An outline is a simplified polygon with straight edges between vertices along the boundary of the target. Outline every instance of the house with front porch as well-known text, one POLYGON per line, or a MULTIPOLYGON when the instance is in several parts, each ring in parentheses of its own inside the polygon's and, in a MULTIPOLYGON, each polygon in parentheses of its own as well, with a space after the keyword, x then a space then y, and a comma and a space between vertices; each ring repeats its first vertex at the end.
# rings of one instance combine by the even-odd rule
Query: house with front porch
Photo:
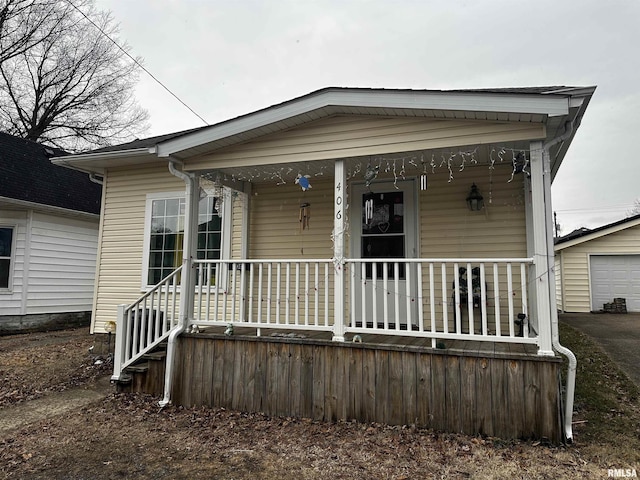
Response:
POLYGON ((546 437, 555 442, 572 439, 571 422, 576 359, 558 340, 555 295, 550 187, 596 88, 592 87, 538 87, 453 91, 328 88, 214 125, 56 159, 52 162, 103 177, 104 191, 92 333, 115 335, 114 379, 121 387, 163 395, 162 404, 206 405, 331 421, 345 419, 416 425, 440 430, 516 438, 546 437), (570 359, 561 383, 561 355, 570 359))

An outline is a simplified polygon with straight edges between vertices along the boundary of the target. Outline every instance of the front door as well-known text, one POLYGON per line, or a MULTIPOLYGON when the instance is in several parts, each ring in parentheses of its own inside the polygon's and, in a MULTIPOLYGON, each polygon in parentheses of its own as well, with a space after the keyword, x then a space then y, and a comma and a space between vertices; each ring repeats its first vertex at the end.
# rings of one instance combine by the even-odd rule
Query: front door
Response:
POLYGON ((364 185, 353 185, 354 207, 351 250, 355 258, 381 260, 374 263, 365 263, 364 270, 360 264, 354 264, 351 277, 352 299, 356 303, 351 307, 353 318, 358 325, 365 321, 370 327, 374 322, 379 326, 395 326, 398 322, 403 329, 409 324, 415 324, 417 308, 416 296, 415 265, 408 266, 396 260, 416 257, 416 229, 417 223, 413 181, 397 181, 399 182, 376 183, 368 187, 364 185))

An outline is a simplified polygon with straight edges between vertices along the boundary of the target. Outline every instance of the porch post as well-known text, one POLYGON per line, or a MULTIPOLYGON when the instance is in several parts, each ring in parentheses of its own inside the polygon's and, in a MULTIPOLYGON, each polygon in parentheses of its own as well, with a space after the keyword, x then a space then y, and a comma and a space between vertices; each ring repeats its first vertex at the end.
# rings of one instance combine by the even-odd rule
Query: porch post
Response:
POLYGON ((196 277, 193 267, 193 259, 195 255, 197 244, 198 213, 199 197, 199 177, 193 174, 184 172, 191 177, 192 181, 186 185, 185 200, 185 219, 183 245, 183 265, 181 281, 180 315, 178 319, 186 325, 189 320, 193 318, 196 277))
POLYGON ((344 269, 345 265, 344 261, 345 249, 344 234, 345 226, 346 188, 345 163, 344 159, 337 159, 335 163, 334 192, 334 233, 333 231, 334 249, 334 312, 333 341, 345 341, 345 327, 344 323, 345 315, 345 292, 344 269))
POLYGON ((530 142, 531 177, 532 207, 533 247, 536 299, 536 308, 539 343, 538 344, 538 355, 554 356, 552 345, 551 328, 551 309, 549 284, 550 280, 548 265, 547 220, 545 200, 549 199, 549 194, 545 195, 545 176, 550 175, 549 168, 545 169, 543 151, 543 145, 541 141, 530 142))

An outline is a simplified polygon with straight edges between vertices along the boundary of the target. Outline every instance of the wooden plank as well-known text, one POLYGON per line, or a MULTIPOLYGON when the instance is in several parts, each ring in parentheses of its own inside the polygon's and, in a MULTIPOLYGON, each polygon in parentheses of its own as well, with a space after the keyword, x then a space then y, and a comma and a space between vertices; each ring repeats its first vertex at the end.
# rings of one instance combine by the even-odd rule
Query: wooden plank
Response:
POLYGON ((446 357, 446 383, 445 406, 447 410, 447 422, 446 431, 457 433, 461 431, 461 382, 460 357, 452 355, 446 357))
POLYGON ((288 411, 288 416, 298 417, 298 418, 302 416, 301 409, 301 398, 303 394, 300 381, 301 380, 302 354, 303 346, 292 342, 289 346, 289 388, 288 411))
POLYGON ((324 357, 327 347, 321 346, 313 346, 313 394, 312 417, 315 420, 323 420, 325 413, 325 359, 324 357))
POLYGON ((191 401, 193 405, 199 406, 203 405, 203 400, 204 380, 203 376, 204 350, 204 340, 199 338, 192 338, 191 340, 193 344, 193 363, 191 375, 191 389, 192 397, 191 401))
POLYGON ((540 435, 547 438, 553 443, 559 443, 561 439, 559 393, 559 389, 557 373, 558 364, 550 362, 536 362, 541 371, 541 387, 540 391, 543 404, 540 412, 541 422, 541 428, 540 435))
POLYGON ((436 430, 445 430, 447 426, 446 391, 446 364, 447 356, 443 355, 433 355, 431 361, 432 370, 431 373, 432 397, 432 428, 436 430))
POLYGON ((265 408, 267 392, 267 367, 268 343, 256 342, 255 345, 255 361, 254 380, 253 411, 265 413, 265 408))
POLYGON ((375 352, 375 390, 376 394, 375 411, 375 421, 382 423, 389 423, 389 351, 377 350, 375 352))
POLYGON ((182 357, 184 362, 183 365, 182 373, 181 404, 188 407, 193 406, 192 399, 192 389, 193 355, 194 343, 192 338, 183 338, 182 342, 183 348, 182 357))
POLYGON ((233 395, 231 403, 231 408, 238 410, 243 410, 245 406, 244 404, 246 383, 245 368, 246 349, 248 342, 238 340, 234 340, 234 362, 232 370, 233 374, 232 380, 233 384, 233 395))
POLYGON ((278 416, 289 416, 290 378, 289 379, 290 371, 290 343, 277 343, 278 358, 276 374, 277 375, 276 400, 275 411, 278 416))
POLYGON ((224 348, 225 340, 213 340, 214 346, 213 376, 212 393, 212 405, 215 407, 219 407, 223 405, 222 402, 224 360, 224 348))
POLYGON ((212 392, 213 372, 214 342, 209 339, 202 339, 203 347, 202 384, 201 404, 205 406, 212 407, 212 392))
POLYGON ((259 342, 245 342, 244 347, 245 354, 244 361, 244 370, 243 374, 244 388, 244 398, 240 408, 242 411, 251 412, 259 411, 258 410, 255 405, 255 388, 257 356, 257 352, 259 347, 259 342))
POLYGON ((506 438, 511 430, 510 425, 510 408, 505 379, 505 361, 502 359, 492 358, 490 365, 490 370, 492 390, 492 400, 494 435, 499 437, 506 438))
POLYGON ((268 415, 274 416, 277 415, 278 388, 280 368, 279 364, 281 359, 279 358, 280 352, 279 345, 276 343, 267 343, 266 370, 266 394, 264 400, 264 412, 268 415))
POLYGON ((313 418, 313 381, 314 377, 313 364, 313 346, 309 345, 304 345, 301 349, 300 383, 300 416, 306 418, 313 418))
POLYGON ((402 423, 406 425, 412 425, 417 423, 418 414, 417 411, 417 376, 416 359, 419 354, 411 352, 401 352, 402 372, 402 385, 403 413, 402 423))
POLYGON ((505 363, 505 378, 507 394, 511 411, 510 420, 510 424, 512 432, 509 438, 522 438, 524 430, 524 411, 525 407, 524 394, 524 386, 522 361, 512 360, 507 360, 505 363))
POLYGON ((537 438, 537 432, 540 432, 541 418, 537 413, 542 409, 542 405, 540 393, 540 370, 536 362, 527 361, 523 367, 524 397, 524 405, 523 438, 537 438))
POLYGON ((389 359, 389 379, 388 384, 389 392, 388 423, 395 425, 403 424, 405 419, 404 412, 404 403, 403 395, 404 391, 403 384, 403 359, 402 352, 388 351, 389 359))
POLYGON ((432 390, 431 377, 431 362, 432 354, 415 353, 416 373, 416 414, 417 418, 416 422, 418 427, 431 427, 432 390))
POLYGON ((461 410, 460 421, 461 432, 467 434, 472 435, 476 433, 477 424, 476 420, 477 410, 477 389, 475 372, 477 363, 481 360, 475 357, 460 357, 460 391, 461 397, 460 406, 461 410))
POLYGON ((333 422, 338 420, 337 413, 337 402, 336 367, 336 361, 334 357, 335 349, 332 347, 328 347, 323 351, 325 364, 324 375, 324 420, 326 421, 333 422))
POLYGON ((475 413, 475 422, 474 433, 490 436, 494 436, 493 420, 492 411, 493 410, 492 397, 491 371, 490 366, 491 360, 484 357, 479 357, 475 363, 476 406, 475 413))
POLYGON ((373 422, 376 418, 375 414, 376 410, 376 406, 378 399, 376 395, 376 360, 375 351, 370 349, 361 349, 362 365, 362 388, 361 407, 362 415, 359 419, 364 422, 373 422))
POLYGON ((239 341, 228 339, 230 340, 224 340, 222 386, 223 384, 221 402, 222 406, 229 409, 233 408, 234 384, 233 385, 235 367, 234 363, 235 359, 235 351, 242 342, 237 342, 239 341))
POLYGON ((337 345, 331 349, 335 352, 333 352, 334 365, 335 385, 334 395, 335 399, 335 415, 337 420, 347 420, 347 408, 350 400, 349 397, 349 370, 348 366, 349 358, 349 349, 337 345))
POLYGON ((349 399, 346 414, 346 419, 351 420, 361 420, 363 416, 363 372, 362 355, 363 349, 357 348, 348 348, 348 371, 349 379, 347 393, 349 399))

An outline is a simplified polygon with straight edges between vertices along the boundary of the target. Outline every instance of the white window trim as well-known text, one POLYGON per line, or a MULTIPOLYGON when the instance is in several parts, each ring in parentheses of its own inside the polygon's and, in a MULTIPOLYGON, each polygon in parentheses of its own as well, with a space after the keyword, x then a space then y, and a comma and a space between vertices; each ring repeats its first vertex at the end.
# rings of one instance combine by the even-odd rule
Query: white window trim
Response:
MULTIPOLYGON (((150 193, 146 195, 144 238, 143 243, 141 291, 146 292, 151 291, 154 285, 147 284, 149 263, 149 248, 151 232, 151 219, 153 200, 181 198, 185 198, 185 191, 172 192, 162 192, 150 193)), ((232 231, 232 207, 231 202, 232 196, 226 187, 223 188, 223 211, 221 233, 221 259, 230 259, 231 255, 232 231)), ((220 287, 220 292, 225 290, 226 275, 224 275, 220 287)))
POLYGON ((18 232, 18 224, 6 224, 2 223, 4 224, 0 224, 0 228, 12 228, 12 243, 10 248, 9 265, 9 269, 8 288, 0 288, 0 294, 13 294, 13 284, 15 267, 16 257, 17 240, 18 232))

